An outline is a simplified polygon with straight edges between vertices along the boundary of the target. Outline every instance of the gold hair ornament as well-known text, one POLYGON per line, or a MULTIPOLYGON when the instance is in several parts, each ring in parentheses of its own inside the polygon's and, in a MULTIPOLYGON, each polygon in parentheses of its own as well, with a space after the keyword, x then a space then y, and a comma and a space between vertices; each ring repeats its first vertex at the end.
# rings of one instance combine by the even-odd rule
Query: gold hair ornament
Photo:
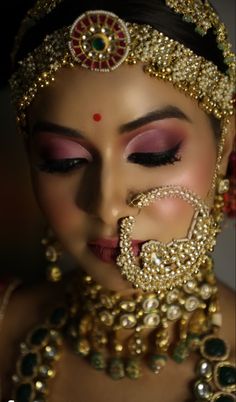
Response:
POLYGON ((194 209, 194 214, 192 222, 186 238, 178 239, 174 240, 167 244, 154 240, 150 240, 142 245, 141 252, 138 260, 133 253, 131 235, 135 222, 135 218, 131 216, 123 218, 120 225, 120 254, 117 259, 117 265, 120 267, 122 275, 137 288, 141 288, 144 291, 153 291, 158 292, 177 287, 194 277, 198 272, 200 266, 204 263, 207 253, 213 250, 216 236, 219 231, 219 223, 216 223, 207 205, 195 194, 191 191, 182 187, 176 186, 163 186, 138 195, 128 204, 139 209, 148 206, 152 203, 162 199, 171 198, 181 199, 191 205, 194 209))
POLYGON ((31 103, 40 88, 48 86, 55 78, 56 72, 63 67, 74 67, 78 66, 92 70, 105 72, 112 71, 123 63, 135 64, 141 61, 144 65, 144 71, 150 75, 169 82, 192 98, 198 101, 200 106, 208 113, 212 113, 219 119, 233 113, 233 106, 232 97, 234 90, 234 77, 235 61, 230 61, 228 74, 224 74, 218 70, 217 66, 202 57, 197 55, 191 50, 148 25, 141 25, 122 21, 119 17, 112 13, 101 10, 87 11, 74 22, 71 26, 60 29, 45 37, 41 45, 34 50, 18 63, 18 69, 13 75, 10 81, 12 96, 16 105, 18 116, 18 122, 23 128, 25 117, 25 110, 31 103))
POLYGON ((206 35, 209 29, 213 29, 219 49, 223 52, 224 60, 225 64, 229 66, 229 73, 231 68, 235 72, 235 56, 231 48, 232 48, 231 44, 227 41, 227 31, 225 25, 221 22, 219 17, 211 5, 208 0, 193 0, 184 0, 186 1, 178 0, 166 0, 166 4, 177 13, 182 15, 184 21, 192 23, 196 25, 195 31, 202 36, 206 35))

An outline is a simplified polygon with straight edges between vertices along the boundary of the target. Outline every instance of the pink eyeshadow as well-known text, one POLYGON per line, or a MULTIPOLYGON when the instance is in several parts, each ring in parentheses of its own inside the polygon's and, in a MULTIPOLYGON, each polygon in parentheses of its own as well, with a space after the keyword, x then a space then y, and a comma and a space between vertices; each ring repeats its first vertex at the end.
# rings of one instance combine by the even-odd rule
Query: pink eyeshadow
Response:
POLYGON ((179 132, 172 132, 162 129, 154 128, 137 135, 128 143, 125 152, 126 155, 132 153, 140 153, 163 152, 173 148, 178 144, 184 140, 184 134, 179 132))
POLYGON ((41 156, 46 159, 55 159, 84 158, 92 161, 92 156, 90 152, 76 141, 71 139, 66 139, 56 135, 44 133, 38 135, 37 144, 39 148, 39 152, 41 156))

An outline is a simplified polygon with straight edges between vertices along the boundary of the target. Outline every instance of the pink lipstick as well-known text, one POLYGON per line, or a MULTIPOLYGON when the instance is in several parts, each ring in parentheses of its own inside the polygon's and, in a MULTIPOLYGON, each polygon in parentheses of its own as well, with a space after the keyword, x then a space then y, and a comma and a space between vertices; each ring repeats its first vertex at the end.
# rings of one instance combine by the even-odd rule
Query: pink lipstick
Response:
MULTIPOLYGON (((119 242, 118 238, 109 239, 99 239, 95 241, 92 241, 88 243, 88 248, 100 259, 104 262, 111 263, 115 263, 116 259, 120 252, 119 242)), ((141 246, 144 242, 145 241, 136 240, 132 240, 132 248, 135 256, 137 256, 138 255, 141 248, 141 246)))

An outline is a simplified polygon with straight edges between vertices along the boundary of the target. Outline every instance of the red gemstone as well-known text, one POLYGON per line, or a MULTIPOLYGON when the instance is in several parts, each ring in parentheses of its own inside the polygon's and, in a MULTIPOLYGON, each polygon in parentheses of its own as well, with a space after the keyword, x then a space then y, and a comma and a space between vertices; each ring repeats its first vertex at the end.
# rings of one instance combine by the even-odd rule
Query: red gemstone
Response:
POLYGON ((116 61, 116 62, 120 61, 121 57, 118 55, 113 55, 113 59, 117 60, 116 61))
POLYGON ((117 23, 114 24, 114 29, 117 31, 121 30, 120 29, 120 25, 117 23))
POLYGON ((121 31, 117 33, 117 34, 120 39, 124 39, 125 37, 125 36, 124 32, 121 31))
POLYGON ((116 61, 113 59, 109 59, 108 62, 110 67, 114 67, 112 66, 116 65, 116 61))
POLYGON ((83 54, 82 53, 79 57, 80 61, 83 62, 86 58, 87 57, 83 54))
POLYGON ((73 47, 78 47, 79 43, 79 41, 75 39, 74 38, 71 42, 72 47, 75 48, 73 47))
POLYGON ((110 17, 107 19, 107 24, 110 25, 112 25, 114 21, 114 19, 110 17))
POLYGON ((93 67, 97 69, 101 68, 100 67, 100 63, 98 61, 94 61, 96 62, 93 62, 93 67))
POLYGON ((123 47, 126 47, 126 42, 124 41, 119 41, 119 45, 123 47))
POLYGON ((102 61, 101 63, 101 67, 102 69, 106 69, 110 67, 109 66, 107 62, 108 61, 102 61))
POLYGON ((123 56, 125 53, 125 49, 118 49, 117 52, 119 55, 123 56))
POLYGON ((77 47, 73 49, 77 56, 78 56, 82 55, 82 51, 81 48, 77 47))
POLYGON ((91 19, 93 23, 97 24, 98 20, 97 15, 91 15, 90 18, 91 19))
POLYGON ((99 15, 99 19, 101 24, 104 24, 106 20, 107 16, 106 18, 106 15, 99 15))
POLYGON ((86 59, 84 63, 86 66, 91 67, 92 64, 90 59, 86 59))
POLYGON ((86 17, 82 19, 83 24, 88 27, 88 26, 92 25, 91 24, 88 17, 86 17))

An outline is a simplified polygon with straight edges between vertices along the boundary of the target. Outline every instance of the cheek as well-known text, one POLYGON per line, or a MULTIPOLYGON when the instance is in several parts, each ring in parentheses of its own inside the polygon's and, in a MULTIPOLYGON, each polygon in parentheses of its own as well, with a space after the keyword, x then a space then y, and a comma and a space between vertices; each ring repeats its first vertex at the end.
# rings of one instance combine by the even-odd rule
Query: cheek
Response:
POLYGON ((186 237, 191 224, 194 212, 193 207, 182 200, 174 199, 166 199, 158 201, 150 207, 148 219, 155 223, 155 226, 153 226, 153 236, 157 236, 160 241, 164 242, 168 242, 175 238, 181 238, 186 237))
MULTIPOLYGON (((216 145, 211 143, 207 146, 194 152, 187 152, 183 153, 182 161, 169 168, 163 169, 163 173, 157 174, 150 179, 148 188, 152 188, 156 186, 166 186, 164 185, 182 186, 194 192, 204 200, 209 203, 208 194, 212 185, 212 181, 214 173, 216 160, 216 145)), ((148 236, 163 242, 168 242, 175 238, 180 238, 186 236, 191 225, 194 212, 193 207, 182 200, 174 199, 164 199, 156 202, 149 207, 143 210, 140 216, 142 216, 142 222, 136 229, 141 232, 143 227, 145 231, 144 237, 148 238, 148 236)))
POLYGON ((62 180, 55 177, 55 175, 37 174, 32 174, 32 178, 34 190, 38 204, 51 228, 60 235, 68 234, 83 225, 84 217, 83 211, 79 209, 76 203, 77 191, 77 184, 74 178, 69 178, 66 180, 62 180))

